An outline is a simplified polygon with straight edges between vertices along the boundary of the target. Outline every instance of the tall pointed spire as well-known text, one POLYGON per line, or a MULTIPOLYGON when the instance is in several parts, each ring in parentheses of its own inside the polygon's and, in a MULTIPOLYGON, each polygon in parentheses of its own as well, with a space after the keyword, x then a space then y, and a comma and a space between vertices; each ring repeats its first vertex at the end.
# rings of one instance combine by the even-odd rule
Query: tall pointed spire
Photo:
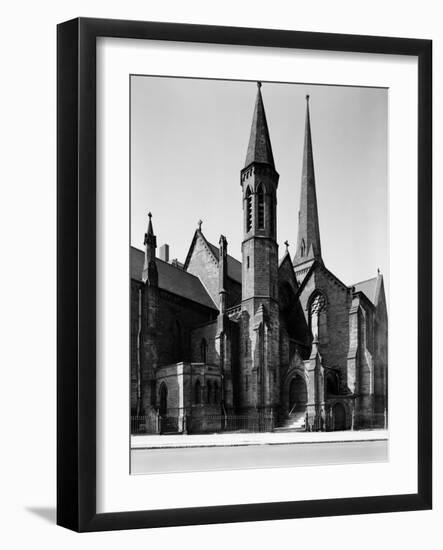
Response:
POLYGON ((301 189, 299 215, 298 236, 296 253, 293 262, 295 266, 315 259, 321 260, 321 250, 319 224, 316 193, 314 167, 312 145, 309 103, 309 94, 306 97, 306 114, 304 146, 301 189))
POLYGON ((256 84, 258 88, 252 123, 249 143, 245 163, 245 167, 246 167, 255 162, 268 164, 273 168, 275 168, 274 161, 265 112, 263 102, 261 91, 261 81, 256 84))

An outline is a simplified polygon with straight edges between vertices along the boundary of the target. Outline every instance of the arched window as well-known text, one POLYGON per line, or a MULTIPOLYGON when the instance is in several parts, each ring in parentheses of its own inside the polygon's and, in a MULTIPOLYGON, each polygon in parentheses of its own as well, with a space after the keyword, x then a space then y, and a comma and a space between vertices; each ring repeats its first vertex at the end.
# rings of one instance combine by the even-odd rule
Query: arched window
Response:
POLYGON ((194 400, 195 404, 200 404, 201 402, 201 384, 199 380, 197 380, 194 387, 194 400))
POLYGON ((209 380, 206 385, 206 394, 207 392, 206 402, 209 404, 213 402, 212 387, 211 383, 209 380))
POLYGON ((271 195, 269 203, 270 203, 270 230, 275 239, 276 237, 275 216, 275 204, 274 197, 271 195))
POLYGON ((246 229, 248 233, 252 228, 252 196, 250 188, 248 186, 246 193, 246 229))
POLYGON ((265 224, 265 207, 264 192, 262 184, 261 183, 258 187, 257 193, 257 197, 258 219, 258 229, 263 229, 265 224))
POLYGON ((300 250, 300 256, 303 257, 305 256, 306 250, 306 245, 304 240, 303 238, 301 243, 300 250))
POLYGON ((318 342, 320 329, 320 325, 323 324, 323 334, 324 332, 326 319, 324 315, 324 312, 326 308, 326 299, 323 293, 315 292, 310 301, 309 312, 309 318, 310 326, 312 334, 314 341, 318 342))
POLYGON ((338 374, 334 372, 330 372, 326 375, 325 380, 325 385, 326 393, 332 395, 338 395, 339 393, 339 383, 338 374))
POLYGON ((200 358, 202 363, 207 363, 207 351, 208 347, 207 346, 207 342, 205 338, 203 338, 200 345, 200 358))

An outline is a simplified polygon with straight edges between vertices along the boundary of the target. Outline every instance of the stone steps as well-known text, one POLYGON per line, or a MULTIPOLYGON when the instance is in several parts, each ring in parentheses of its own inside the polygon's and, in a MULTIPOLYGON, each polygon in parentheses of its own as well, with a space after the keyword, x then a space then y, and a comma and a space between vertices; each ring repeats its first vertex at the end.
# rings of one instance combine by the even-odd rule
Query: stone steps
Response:
POLYGON ((290 415, 289 418, 284 421, 281 426, 275 429, 275 431, 305 431, 305 412, 298 412, 290 415))

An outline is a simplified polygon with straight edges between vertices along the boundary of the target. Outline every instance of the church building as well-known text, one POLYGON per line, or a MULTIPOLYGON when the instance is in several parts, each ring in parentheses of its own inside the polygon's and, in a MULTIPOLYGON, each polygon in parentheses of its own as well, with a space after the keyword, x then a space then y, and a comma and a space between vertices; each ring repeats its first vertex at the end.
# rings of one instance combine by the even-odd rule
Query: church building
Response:
POLYGON ((169 245, 162 246, 157 255, 157 242, 150 213, 142 251, 131 246, 131 412, 133 433, 197 433, 227 431, 314 431, 383 428, 387 427, 387 309, 382 275, 348 286, 327 268, 322 258, 308 95, 306 99, 306 115, 297 244, 294 256, 290 256, 287 243, 280 259, 277 238, 277 202, 279 177, 274 160, 261 90, 259 82, 245 164, 240 173, 243 215, 243 241, 241 247, 241 262, 228 254, 228 242, 222 234, 217 245, 208 241, 199 222, 184 263, 169 260, 169 245))

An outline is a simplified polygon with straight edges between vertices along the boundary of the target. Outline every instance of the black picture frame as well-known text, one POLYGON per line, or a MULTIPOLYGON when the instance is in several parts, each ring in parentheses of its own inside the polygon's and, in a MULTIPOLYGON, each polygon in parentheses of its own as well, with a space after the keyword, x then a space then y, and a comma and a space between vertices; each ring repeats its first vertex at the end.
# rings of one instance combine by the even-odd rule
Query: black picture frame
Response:
POLYGON ((78 532, 310 517, 431 509, 432 505, 432 111, 432 44, 430 40, 348 35, 135 21, 78 18, 58 25, 57 34, 57 141, 57 180, 58 184, 57 215, 58 242, 57 247, 57 344, 57 524, 78 532), (418 489, 417 494, 234 505, 97 514, 96 509, 96 200, 96 41, 97 37, 106 37, 222 44, 416 56, 418 60, 418 403, 418 489))

